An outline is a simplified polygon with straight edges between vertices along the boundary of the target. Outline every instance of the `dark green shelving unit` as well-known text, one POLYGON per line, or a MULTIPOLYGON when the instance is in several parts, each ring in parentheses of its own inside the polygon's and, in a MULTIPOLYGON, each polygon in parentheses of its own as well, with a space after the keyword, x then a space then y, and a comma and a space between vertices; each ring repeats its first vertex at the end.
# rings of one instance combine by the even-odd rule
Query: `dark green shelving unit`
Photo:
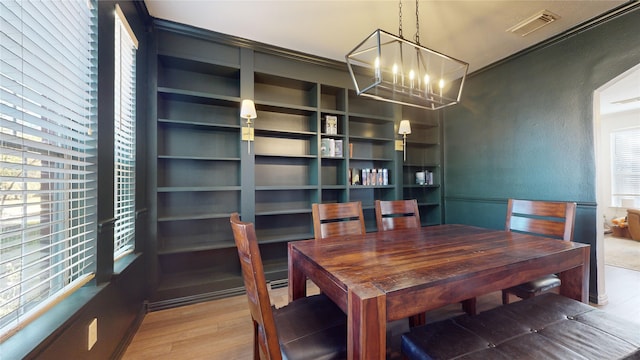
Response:
POLYGON ((155 134, 153 205, 153 230, 156 238, 152 280, 156 290, 150 301, 150 308, 159 309, 242 293, 244 288, 229 219, 231 212, 239 212, 243 219, 254 222, 268 281, 279 283, 287 277, 287 242, 313 238, 311 204, 318 202, 362 201, 368 230, 375 231, 374 201, 417 197, 425 224, 441 223, 441 207, 439 184, 418 187, 410 183, 410 175, 415 169, 428 167, 440 176, 439 123, 428 120, 425 112, 416 112, 397 105, 360 97, 353 91, 346 70, 328 69, 323 65, 221 42, 219 37, 208 38, 203 32, 178 31, 173 27, 160 27, 156 31, 155 76, 157 80, 152 97, 156 99, 152 130, 155 134), (245 121, 238 116, 242 98, 252 98, 256 104, 257 118, 254 122, 254 139, 249 150, 240 135, 245 121), (350 168, 388 169, 388 185, 354 185, 349 182, 350 168), (395 149, 397 123, 411 114, 413 132, 408 145, 408 162, 402 165, 402 154, 395 149), (342 156, 322 156, 321 145, 325 137, 343 142, 342 156), (337 117, 337 133, 326 133, 326 116, 337 117))

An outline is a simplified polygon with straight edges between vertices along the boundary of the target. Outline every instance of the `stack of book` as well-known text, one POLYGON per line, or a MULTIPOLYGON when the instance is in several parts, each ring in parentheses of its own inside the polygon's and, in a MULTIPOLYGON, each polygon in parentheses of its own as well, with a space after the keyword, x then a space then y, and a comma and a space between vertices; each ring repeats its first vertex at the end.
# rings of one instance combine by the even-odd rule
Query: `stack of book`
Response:
POLYGON ((426 171, 422 171, 416 172, 416 184, 421 185, 433 185, 434 183, 433 172, 428 170, 424 170, 426 171))
POLYGON ((321 138, 321 157, 343 157, 343 141, 339 139, 325 138, 321 138))
MULTIPOLYGON (((327 138, 321 138, 321 149, 320 153, 322 157, 343 157, 343 141, 340 139, 327 138)), ((338 135, 338 117, 334 115, 326 115, 324 125, 325 135, 338 135)))
POLYGON ((388 169, 384 168, 365 168, 361 169, 355 168, 350 168, 348 174, 349 178, 348 181, 350 185, 378 186, 389 185, 389 174, 388 169))

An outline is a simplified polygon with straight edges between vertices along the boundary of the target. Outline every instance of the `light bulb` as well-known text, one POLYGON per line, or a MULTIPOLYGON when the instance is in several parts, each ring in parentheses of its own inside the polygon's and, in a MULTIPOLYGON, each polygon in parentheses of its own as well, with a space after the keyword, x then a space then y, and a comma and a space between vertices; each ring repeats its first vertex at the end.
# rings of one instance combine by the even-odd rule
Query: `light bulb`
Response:
POLYGON ((413 88, 414 86, 414 80, 415 74, 414 70, 410 70, 409 75, 410 83, 410 87, 413 88))
POLYGON ((396 84, 397 82, 397 78, 398 68, 397 64, 393 64, 392 68, 393 78, 393 83, 396 84))
POLYGON ((424 75, 425 91, 425 96, 428 96, 429 92, 429 88, 430 84, 429 85, 430 79, 430 78, 428 74, 426 74, 424 75))

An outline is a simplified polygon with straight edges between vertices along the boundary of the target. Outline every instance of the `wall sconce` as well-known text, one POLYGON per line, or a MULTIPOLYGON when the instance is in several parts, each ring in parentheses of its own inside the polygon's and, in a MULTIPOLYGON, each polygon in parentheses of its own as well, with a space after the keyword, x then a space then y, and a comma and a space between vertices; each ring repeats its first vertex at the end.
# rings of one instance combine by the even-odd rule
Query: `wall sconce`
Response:
POLYGON ((243 100, 241 106, 240 117, 246 119, 246 125, 248 126, 242 128, 242 132, 241 139, 248 142, 248 153, 250 153, 250 144, 254 139, 254 130, 251 126, 252 123, 251 120, 257 118, 257 115, 254 102, 251 100, 243 100))
POLYGON ((403 136, 403 156, 405 162, 406 160, 406 138, 407 134, 411 134, 410 120, 401 120, 400 124, 399 125, 398 134, 404 135, 403 136))

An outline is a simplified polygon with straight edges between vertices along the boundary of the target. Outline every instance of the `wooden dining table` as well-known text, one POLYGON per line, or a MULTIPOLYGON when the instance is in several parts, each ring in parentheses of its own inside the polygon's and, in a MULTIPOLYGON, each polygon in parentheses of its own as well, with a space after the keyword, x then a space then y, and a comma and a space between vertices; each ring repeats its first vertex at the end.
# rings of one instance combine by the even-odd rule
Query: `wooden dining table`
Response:
POLYGON ((558 274, 561 280, 560 294, 587 303, 589 271, 589 245, 525 234, 463 225, 448 224, 436 226, 334 237, 318 240, 293 241, 288 244, 289 301, 306 296, 306 279, 310 279, 348 315, 348 359, 384 359, 386 355, 386 322, 409 317, 443 306, 497 291, 553 273, 558 274))

